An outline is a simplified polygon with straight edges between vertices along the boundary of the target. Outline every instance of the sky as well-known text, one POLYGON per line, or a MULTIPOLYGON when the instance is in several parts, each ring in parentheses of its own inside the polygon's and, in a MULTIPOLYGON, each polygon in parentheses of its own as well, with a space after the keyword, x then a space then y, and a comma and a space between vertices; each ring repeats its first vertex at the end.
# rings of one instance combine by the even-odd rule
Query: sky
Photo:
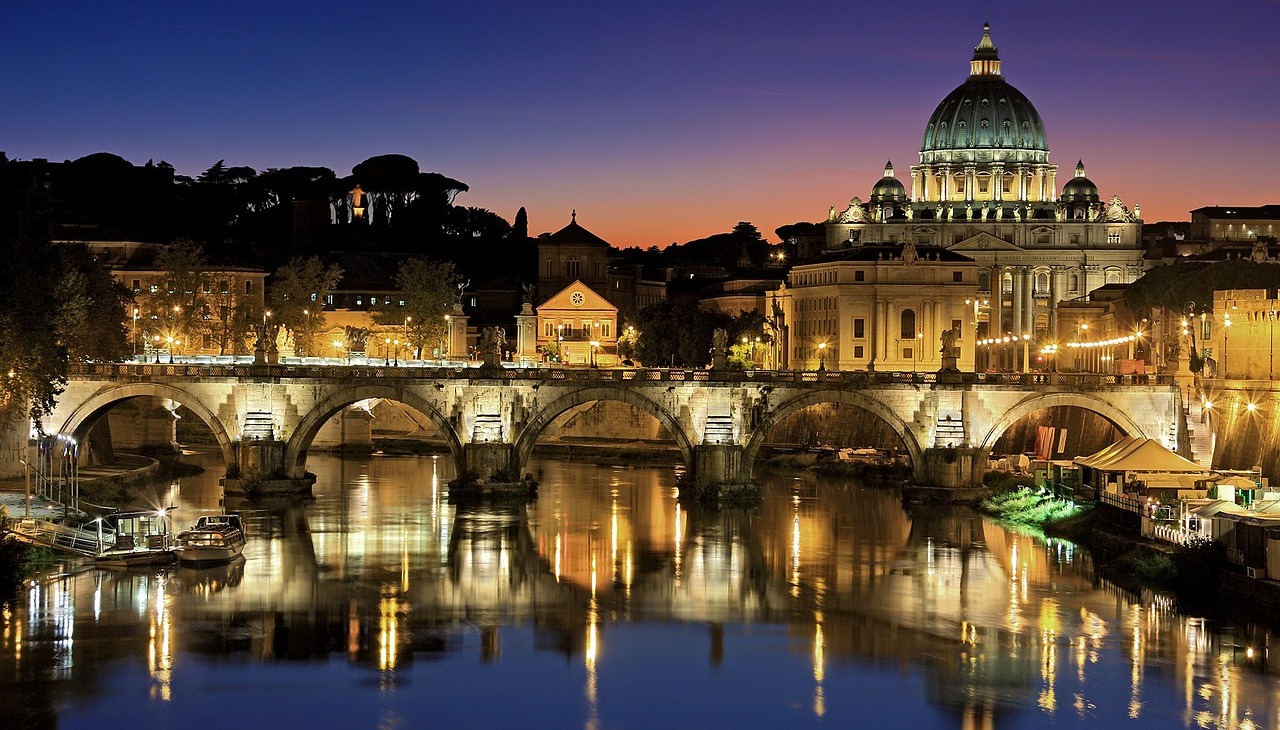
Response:
POLYGON ((990 22, 1006 79, 1031 99, 1044 121, 1061 189, 1080 158, 1105 199, 1117 194, 1148 221, 1185 220, 1197 206, 1280 204, 1280 69, 1276 53, 1280 0, 1007 2, 701 1, 625 3, 542 0, 330 2, 326 0, 200 3, 46 0, 10 6, 0 56, 6 69, 6 111, 0 118, 0 149, 11 159, 71 160, 95 152, 113 152, 137 164, 163 159, 193 177, 220 160, 260 170, 297 165, 326 166, 342 176, 367 157, 396 152, 470 186, 454 203, 488 209, 510 220, 525 206, 532 234, 560 229, 576 209, 578 223, 617 246, 664 246, 730 230, 739 221, 752 221, 770 241, 781 224, 825 220, 829 206, 867 197, 888 159, 907 182, 930 113, 949 91, 963 82, 984 21, 990 22))

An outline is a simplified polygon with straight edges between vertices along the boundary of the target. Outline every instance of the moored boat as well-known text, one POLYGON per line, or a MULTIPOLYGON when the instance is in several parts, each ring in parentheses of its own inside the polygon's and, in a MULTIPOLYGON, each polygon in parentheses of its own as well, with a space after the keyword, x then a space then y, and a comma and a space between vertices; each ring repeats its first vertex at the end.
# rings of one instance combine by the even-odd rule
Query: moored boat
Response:
POLYGON ((241 555, 246 541, 245 532, 242 520, 238 515, 222 514, 201 516, 190 529, 183 531, 177 535, 176 553, 178 558, 184 565, 209 565, 228 562, 241 555))
POLYGON ((100 544, 104 546, 95 557, 95 564, 105 567, 131 567, 164 565, 174 561, 176 544, 169 523, 169 517, 166 509, 155 512, 131 512, 112 515, 99 521, 100 544), (103 520, 110 524, 104 531, 103 520))

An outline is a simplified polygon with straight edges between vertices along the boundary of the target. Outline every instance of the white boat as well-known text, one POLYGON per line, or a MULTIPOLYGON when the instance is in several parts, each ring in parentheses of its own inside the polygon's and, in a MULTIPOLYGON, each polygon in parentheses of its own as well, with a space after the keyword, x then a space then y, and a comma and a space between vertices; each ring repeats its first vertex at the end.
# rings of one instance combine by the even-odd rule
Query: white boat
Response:
POLYGON ((208 565, 228 562, 240 556, 246 542, 245 531, 241 518, 237 515, 224 514, 201 516, 193 527, 178 534, 176 550, 177 557, 183 564, 194 565, 208 565))
POLYGON ((126 567, 164 565, 174 560, 176 543, 170 527, 167 509, 154 512, 132 512, 115 514, 98 520, 99 544, 103 546, 95 557, 95 564, 106 567, 126 567))

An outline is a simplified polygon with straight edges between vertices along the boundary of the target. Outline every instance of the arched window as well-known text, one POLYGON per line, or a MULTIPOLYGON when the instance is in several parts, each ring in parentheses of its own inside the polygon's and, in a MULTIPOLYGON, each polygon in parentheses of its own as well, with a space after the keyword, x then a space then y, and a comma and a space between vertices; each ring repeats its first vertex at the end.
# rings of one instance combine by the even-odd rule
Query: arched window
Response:
POLYGON ((1036 293, 1048 293, 1049 289, 1049 273, 1044 271, 1040 271, 1035 274, 1034 287, 1036 293))
POLYGON ((901 332, 900 337, 903 339, 914 339, 916 335, 916 316, 914 310, 910 309, 904 309, 901 314, 901 332))
POLYGON ((1110 268, 1105 271, 1105 284, 1120 284, 1121 271, 1117 268, 1110 268))
POLYGON ((578 257, 571 257, 566 258, 566 278, 578 278, 580 270, 580 261, 578 257))
POLYGON ((983 271, 978 274, 978 290, 984 292, 990 292, 990 273, 983 271))
POLYGON ((1001 289, 1004 294, 1012 293, 1013 289, 1013 277, 1011 273, 1006 273, 1002 275, 1001 289))
POLYGON ((1073 273, 1068 276, 1068 290, 1073 293, 1078 293, 1080 289, 1079 274, 1073 273))

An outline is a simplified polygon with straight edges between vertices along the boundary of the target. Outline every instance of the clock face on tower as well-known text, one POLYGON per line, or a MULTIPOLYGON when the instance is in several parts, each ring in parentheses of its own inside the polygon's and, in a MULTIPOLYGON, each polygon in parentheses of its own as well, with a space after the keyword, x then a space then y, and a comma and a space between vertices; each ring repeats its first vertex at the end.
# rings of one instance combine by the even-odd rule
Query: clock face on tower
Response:
POLYGON ((570 296, 571 303, 575 306, 582 306, 585 301, 585 296, 582 291, 574 290, 570 296))

